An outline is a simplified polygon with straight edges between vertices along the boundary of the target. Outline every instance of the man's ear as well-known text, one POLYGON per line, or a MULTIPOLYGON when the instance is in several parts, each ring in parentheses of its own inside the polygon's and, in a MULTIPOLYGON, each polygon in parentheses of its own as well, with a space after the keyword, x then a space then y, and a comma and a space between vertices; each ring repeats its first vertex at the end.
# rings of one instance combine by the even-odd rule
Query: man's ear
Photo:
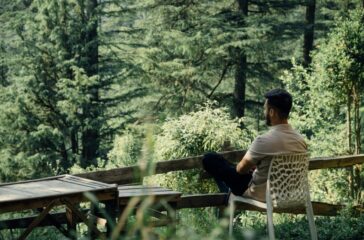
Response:
POLYGON ((275 110, 272 108, 270 108, 268 113, 270 117, 273 117, 275 114, 275 110))

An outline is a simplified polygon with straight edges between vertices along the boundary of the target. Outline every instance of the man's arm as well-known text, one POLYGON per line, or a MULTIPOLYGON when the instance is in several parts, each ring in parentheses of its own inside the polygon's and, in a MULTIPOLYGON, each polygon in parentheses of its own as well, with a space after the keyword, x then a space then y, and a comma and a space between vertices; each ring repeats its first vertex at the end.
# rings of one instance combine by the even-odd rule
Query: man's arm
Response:
POLYGON ((240 174, 245 174, 249 172, 252 168, 256 166, 252 161, 251 155, 248 153, 246 153, 243 158, 238 164, 236 167, 236 171, 240 174))

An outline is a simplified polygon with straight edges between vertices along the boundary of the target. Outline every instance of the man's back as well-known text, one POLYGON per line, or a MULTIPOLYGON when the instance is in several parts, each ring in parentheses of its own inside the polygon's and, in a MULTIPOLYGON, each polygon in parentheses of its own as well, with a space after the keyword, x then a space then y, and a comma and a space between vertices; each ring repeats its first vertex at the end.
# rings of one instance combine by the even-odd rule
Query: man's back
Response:
POLYGON ((251 184, 245 195, 255 198, 262 201, 265 200, 265 190, 266 184, 270 163, 274 155, 277 155, 291 153, 303 153, 307 152, 307 146, 305 142, 303 137, 288 124, 280 124, 274 126, 266 133, 256 138, 247 152, 250 156, 251 161, 256 167, 253 176, 251 184))
POLYGON ((227 192, 229 188, 233 194, 249 196, 261 201, 265 201, 266 183, 270 165, 273 156, 281 154, 298 153, 305 153, 307 150, 307 146, 302 136, 291 127, 288 123, 289 114, 292 107, 292 95, 283 89, 273 89, 265 94, 264 111, 264 115, 267 126, 273 126, 268 132, 256 138, 247 152, 238 164, 235 166, 230 165, 223 157, 215 153, 209 153, 204 155, 203 162, 203 166, 205 170, 213 176, 221 192, 227 192), (256 168, 252 175, 251 169, 256 168))

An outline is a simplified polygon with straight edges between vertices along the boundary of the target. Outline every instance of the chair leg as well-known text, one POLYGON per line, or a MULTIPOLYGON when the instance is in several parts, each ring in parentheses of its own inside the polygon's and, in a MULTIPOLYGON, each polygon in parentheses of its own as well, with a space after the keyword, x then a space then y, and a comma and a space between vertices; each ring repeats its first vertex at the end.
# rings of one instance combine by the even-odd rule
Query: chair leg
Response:
POLYGON ((233 223, 235 208, 235 203, 234 201, 230 201, 229 205, 230 211, 230 215, 229 230, 229 235, 231 238, 233 231, 233 223))
POLYGON ((307 217, 309 224, 310 231, 311 237, 312 240, 317 240, 317 232, 315 224, 314 219, 313 211, 311 201, 307 201, 306 207, 307 217))
POLYGON ((273 210, 271 205, 269 204, 267 204, 267 221, 269 238, 270 240, 274 240, 275 238, 273 222, 273 210))

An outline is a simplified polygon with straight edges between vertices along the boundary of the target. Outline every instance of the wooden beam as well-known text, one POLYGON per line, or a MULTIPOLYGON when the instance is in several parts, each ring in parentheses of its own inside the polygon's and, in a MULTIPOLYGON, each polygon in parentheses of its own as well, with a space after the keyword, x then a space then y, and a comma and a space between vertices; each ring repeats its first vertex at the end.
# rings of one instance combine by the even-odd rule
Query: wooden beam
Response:
MULTIPOLYGON (((226 207, 225 202, 225 198, 228 196, 224 193, 215 193, 211 194, 202 194, 190 195, 182 196, 180 200, 176 204, 176 209, 193 208, 218 207, 226 207)), ((314 213, 317 216, 336 216, 340 210, 341 210, 346 206, 342 205, 337 205, 325 203, 316 202, 312 202, 314 213)), ((0 230, 7 229, 11 229, 26 228, 37 217, 29 217, 7 220, 0 221, 0 230)), ((275 209, 274 212, 281 213, 301 214, 305 214, 305 208, 295 208, 293 209, 275 209)), ((66 212, 50 214, 54 220, 56 220, 60 224, 67 224, 66 212)), ((237 205, 237 209, 254 211, 265 212, 265 209, 261 209, 248 204, 241 203, 237 205)), ((53 226, 53 220, 47 215, 41 223, 37 226, 41 227, 48 226, 53 226)), ((353 211, 358 216, 364 212, 364 209, 357 207, 353 207, 353 211)), ((83 221, 77 217, 73 220, 78 223, 83 221)), ((86 214, 89 209, 85 209, 81 211, 86 214)))
POLYGON ((333 168, 342 168, 352 166, 358 164, 363 164, 364 162, 364 154, 359 154, 361 155, 342 156, 336 157, 322 157, 314 158, 310 159, 309 169, 312 170, 320 169, 333 168))
MULTIPOLYGON (((138 165, 133 166, 93 172, 77 174, 77 176, 90 179, 107 183, 111 183, 126 184, 140 182, 141 180, 141 171, 138 165)), ((334 157, 323 157, 310 159, 309 169, 312 170, 328 168, 341 168, 364 163, 364 154, 359 155, 346 156, 334 157)), ((155 167, 155 174, 159 174, 174 171, 194 169, 202 169, 202 156, 192 157, 174 160, 156 162, 155 167)), ((232 151, 220 153, 227 159, 232 162, 238 162, 244 155, 246 151, 232 151)))
MULTIPOLYGON (((6 220, 1 220, 0 223, 0 230, 9 229, 14 229, 27 228, 36 217, 37 216, 28 216, 30 217, 25 217, 6 220)), ((37 227, 41 227, 54 226, 56 220, 57 224, 62 225, 67 224, 67 216, 65 211, 61 212, 48 214, 47 215, 37 226, 37 227)), ((97 216, 92 216, 97 219, 96 220, 98 225, 105 225, 106 222, 104 218, 101 218, 97 216)), ((72 220, 76 223, 80 223, 83 222, 80 218, 76 217, 72 220)), ((89 209, 78 210, 84 214, 88 214, 89 216, 89 209)))
MULTIPOLYGON (((227 195, 223 193, 215 193, 213 194, 206 194, 190 195, 182 196, 180 201, 177 204, 177 209, 190 208, 220 207, 226 206, 224 202, 227 195)), ((336 205, 327 203, 317 202, 312 202, 313 209, 316 216, 334 216, 338 215, 339 211, 346 207, 343 205, 336 205)), ((274 209, 274 212, 279 213, 302 214, 306 214, 305 208, 288 208, 286 209, 274 209)), ((237 203, 237 209, 242 210, 257 211, 262 212, 266 212, 266 210, 244 203, 237 203)), ((354 212, 358 215, 364 211, 358 207, 353 207, 354 212)))
POLYGON ((182 196, 179 202, 177 202, 177 209, 190 208, 197 208, 212 207, 216 207, 225 206, 224 201, 227 196, 227 194, 223 193, 217 193, 213 194, 204 194, 188 195, 182 196))

